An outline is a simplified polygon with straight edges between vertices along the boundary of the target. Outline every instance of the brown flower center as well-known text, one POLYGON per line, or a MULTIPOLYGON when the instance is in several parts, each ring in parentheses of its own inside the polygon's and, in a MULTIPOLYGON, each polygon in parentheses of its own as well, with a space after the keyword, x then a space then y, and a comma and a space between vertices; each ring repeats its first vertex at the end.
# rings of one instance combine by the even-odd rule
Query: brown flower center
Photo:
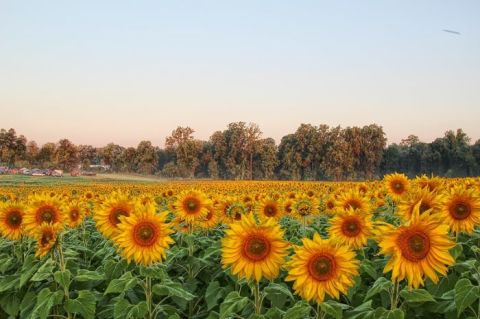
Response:
POLYGON ((256 261, 260 261, 266 258, 270 252, 270 244, 267 239, 260 236, 251 236, 245 240, 243 248, 244 256, 251 260, 256 261))
POLYGON ((356 218, 352 217, 345 220, 342 224, 342 231, 345 236, 350 237, 354 237, 358 235, 361 231, 361 228, 359 222, 356 218))
POLYGON ((275 205, 269 204, 265 206, 264 211, 265 216, 269 217, 273 217, 276 216, 277 212, 277 209, 275 205))
POLYGON ((78 209, 75 208, 70 211, 70 219, 73 221, 77 221, 79 217, 80 214, 79 213, 78 209))
POLYGON ((350 199, 345 202, 344 207, 346 209, 351 208, 355 210, 361 208, 362 205, 361 204, 359 200, 355 199, 350 199))
POLYGON ((201 207, 200 201, 197 198, 193 197, 189 197, 184 200, 183 207, 187 214, 195 214, 199 212, 201 207))
POLYGON ((310 260, 308 264, 308 269, 310 274, 315 280, 320 281, 325 281, 330 279, 333 277, 336 265, 334 258, 332 255, 325 253, 321 253, 313 256, 310 260))
POLYGON ((398 237, 398 244, 400 248, 403 257, 408 260, 412 262, 417 262, 424 259, 428 254, 430 250, 430 240, 428 236, 425 232, 418 230, 411 230, 407 229, 402 232, 398 237))
POLYGON ((122 217, 120 216, 127 216, 128 218, 129 214, 127 210, 126 212, 126 209, 118 207, 112 210, 110 216, 110 222, 114 225, 116 226, 117 225, 121 222, 120 218, 122 217))
POLYGON ((44 222, 49 223, 54 223, 57 221, 57 217, 55 208, 51 206, 47 205, 39 208, 37 211, 36 218, 37 216, 37 222, 41 224, 42 223, 44 222))
POLYGON ((467 218, 471 215, 471 208, 469 204, 465 202, 461 201, 456 201, 450 206, 449 210, 450 214, 454 219, 459 220, 463 220, 467 218))
POLYGON ((23 219, 22 215, 23 214, 19 211, 14 210, 9 212, 6 219, 9 226, 13 228, 19 228, 21 224, 23 219))
POLYGON ((138 224, 134 226, 134 231, 133 229, 135 243, 140 246, 145 247, 152 246, 155 242, 158 236, 158 228, 151 222, 146 221, 138 224))

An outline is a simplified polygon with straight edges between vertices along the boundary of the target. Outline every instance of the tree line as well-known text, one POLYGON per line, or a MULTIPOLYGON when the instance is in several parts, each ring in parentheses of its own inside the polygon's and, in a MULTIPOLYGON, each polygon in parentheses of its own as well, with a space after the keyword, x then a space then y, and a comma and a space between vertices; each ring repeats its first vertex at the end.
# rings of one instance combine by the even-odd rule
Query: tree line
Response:
POLYGON ((56 143, 45 143, 40 147, 36 142, 16 133, 15 129, 0 129, 0 164, 8 167, 49 168, 60 168, 68 171, 80 167, 89 171, 91 165, 108 165, 113 172, 154 174, 170 178, 258 179, 307 180, 351 180, 376 178, 391 172, 403 172, 410 176, 423 174, 445 176, 480 176, 480 139, 472 145, 470 139, 461 129, 451 131, 429 143, 421 142, 417 136, 411 135, 397 144, 386 145, 386 138, 382 127, 376 124, 359 127, 331 127, 324 125, 301 124, 294 133, 284 136, 278 146, 273 138, 263 138, 261 129, 255 123, 236 122, 230 124, 222 131, 215 131, 207 141, 195 139, 193 129, 189 127, 178 127, 167 137, 163 148, 154 145, 149 141, 141 141, 137 147, 125 147, 112 143, 102 147, 94 147, 90 145, 76 145, 67 139, 62 139, 56 143))

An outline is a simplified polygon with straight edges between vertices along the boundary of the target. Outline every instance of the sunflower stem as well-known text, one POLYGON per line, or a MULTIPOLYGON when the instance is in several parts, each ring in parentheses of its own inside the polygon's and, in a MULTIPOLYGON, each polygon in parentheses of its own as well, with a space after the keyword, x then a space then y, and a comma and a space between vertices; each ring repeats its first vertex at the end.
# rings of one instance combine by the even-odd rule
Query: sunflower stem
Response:
POLYGON ((326 314, 322 311, 321 304, 319 303, 317 303, 316 315, 316 319, 324 319, 326 314))
POLYGON ((148 319, 152 319, 153 318, 152 305, 152 290, 151 277, 147 275, 145 278, 145 294, 148 312, 147 317, 148 319))
POLYGON ((262 302, 262 297, 260 291, 260 286, 259 281, 255 281, 254 292, 254 300, 255 310, 255 314, 259 315, 261 314, 262 302))
POLYGON ((397 306, 399 299, 399 281, 395 281, 394 285, 391 290, 391 310, 395 310, 397 307, 397 306))

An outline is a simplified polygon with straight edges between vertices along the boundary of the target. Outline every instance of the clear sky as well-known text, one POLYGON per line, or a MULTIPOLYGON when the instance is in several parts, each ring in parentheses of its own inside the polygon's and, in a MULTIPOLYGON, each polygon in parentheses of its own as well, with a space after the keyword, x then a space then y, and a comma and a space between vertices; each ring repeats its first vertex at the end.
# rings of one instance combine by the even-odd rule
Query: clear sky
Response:
POLYGON ((147 139, 162 146, 166 136, 178 125, 193 127, 197 138, 206 139, 216 130, 224 129, 230 121, 258 122, 266 137, 274 137, 278 142, 283 135, 294 132, 300 123, 359 126, 375 122, 383 126, 389 142, 398 142, 409 134, 415 134, 427 143, 448 129, 463 128, 473 140, 480 139, 480 0, 422 1, 245 1, 138 1, 74 1, 0 0, 0 128, 13 128, 40 143, 67 137, 75 143, 99 146, 112 142, 134 147, 140 140, 147 139), (445 32, 441 29, 457 30, 461 35, 445 32))

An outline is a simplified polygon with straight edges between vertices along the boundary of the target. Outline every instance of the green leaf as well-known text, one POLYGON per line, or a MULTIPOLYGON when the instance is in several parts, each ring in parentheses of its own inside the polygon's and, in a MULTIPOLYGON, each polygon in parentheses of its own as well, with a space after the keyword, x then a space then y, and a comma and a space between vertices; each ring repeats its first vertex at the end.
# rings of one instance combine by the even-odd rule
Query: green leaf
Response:
POLYGON ((346 318, 352 319, 365 318, 370 314, 372 313, 372 300, 368 300, 370 301, 365 302, 351 310, 346 312, 346 318))
POLYGON ((22 264, 22 269, 20 273, 20 280, 19 287, 22 288, 30 279, 37 270, 39 266, 39 264, 36 259, 33 255, 28 255, 25 259, 23 265, 22 264))
POLYGON ((372 287, 368 290, 366 296, 365 295, 365 300, 371 299, 374 295, 378 294, 383 291, 388 291, 388 289, 393 285, 390 281, 383 277, 379 277, 374 283, 372 287))
POLYGON ((52 307, 61 303, 63 299, 63 294, 61 291, 51 292, 49 288, 44 288, 39 292, 35 306, 31 315, 31 317, 35 318, 46 319, 49 314, 52 307))
POLYGON ((33 276, 34 277, 31 277, 30 281, 41 281, 52 278, 52 274, 55 267, 55 263, 52 259, 48 258, 33 276))
POLYGON ((104 280, 105 278, 105 276, 104 275, 99 273, 96 271, 91 271, 83 269, 79 269, 81 270, 78 270, 76 277, 75 275, 75 280, 78 282, 98 281, 104 280))
POLYGON ((214 308, 217 304, 218 300, 223 297, 225 292, 222 286, 221 288, 220 285, 218 281, 212 281, 208 286, 206 290, 205 297, 205 298, 207 305, 207 310, 209 311, 214 308))
POLYGON ((268 310, 265 314, 264 317, 270 319, 281 319, 283 314, 283 312, 279 309, 275 307, 269 309, 268 310))
POLYGON ((404 319, 404 312, 400 309, 394 309, 396 310, 391 310, 386 312, 381 318, 390 319, 404 319))
POLYGON ((153 287, 153 293, 160 296, 165 296, 178 297, 185 300, 189 301, 196 297, 196 296, 192 294, 183 288, 182 284, 175 282, 171 281, 167 281, 167 282, 156 284, 153 287))
POLYGON ((144 277, 148 277, 146 276, 153 278, 163 280, 168 277, 168 276, 163 266, 159 264, 148 267, 141 266, 140 269, 140 274, 144 277))
POLYGON ((377 279, 378 276, 376 271, 373 265, 372 261, 368 260, 363 260, 360 267, 361 272, 363 272, 369 275, 371 278, 376 279, 377 279))
POLYGON ((18 275, 11 275, 7 276, 4 276, 0 277, 0 292, 5 292, 11 290, 13 291, 18 285, 20 280, 20 276, 19 278, 18 275))
POLYGON ((456 246, 455 246, 451 249, 450 250, 451 255, 452 255, 455 260, 462 254, 463 250, 463 246, 459 243, 457 243, 456 246))
POLYGON ((249 303, 249 299, 247 297, 243 297, 238 294, 238 292, 234 291, 228 294, 223 302, 220 306, 220 319, 228 318, 233 314, 237 314, 237 313, 242 311, 247 304, 249 303))
POLYGON ((341 304, 337 302, 333 301, 329 301, 323 302, 320 304, 321 310, 327 314, 328 314, 337 319, 341 319, 342 318, 343 310, 344 309, 348 308, 349 306, 341 304))
POLYGON ((117 279, 113 279, 109 284, 104 294, 113 293, 120 293, 128 290, 134 287, 138 284, 138 279, 132 276, 131 272, 127 272, 121 277, 117 279))
POLYGON ((455 296, 454 298, 458 316, 468 307, 479 298, 479 286, 473 286, 469 279, 463 278, 458 281, 455 286, 455 296))
POLYGON ((284 306, 287 299, 294 300, 294 298, 287 285, 283 283, 281 284, 274 283, 270 283, 267 287, 264 288, 264 292, 267 299, 271 301, 273 306, 276 307, 281 308, 284 306))
POLYGON ((303 301, 299 301, 291 308, 286 311, 283 317, 283 318, 288 319, 301 319, 308 318, 310 314, 311 310, 311 307, 307 302, 303 301))
POLYGON ((20 299, 18 298, 16 294, 11 293, 7 294, 6 294, 0 298, 0 308, 4 311, 9 315, 15 318, 20 310, 20 299))
POLYGON ((423 289, 415 289, 410 291, 405 289, 400 292, 400 296, 407 302, 412 303, 435 302, 435 300, 429 292, 423 289))
POLYGON ((85 319, 95 318, 96 299, 94 294, 90 291, 86 290, 82 290, 78 292, 78 297, 75 299, 71 299, 67 301, 65 305, 65 309, 70 313, 76 313, 81 315, 85 319))
POLYGON ((57 283, 63 288, 67 289, 68 290, 70 285, 70 281, 71 275, 70 271, 68 269, 64 271, 58 271, 54 273, 54 278, 57 283))

